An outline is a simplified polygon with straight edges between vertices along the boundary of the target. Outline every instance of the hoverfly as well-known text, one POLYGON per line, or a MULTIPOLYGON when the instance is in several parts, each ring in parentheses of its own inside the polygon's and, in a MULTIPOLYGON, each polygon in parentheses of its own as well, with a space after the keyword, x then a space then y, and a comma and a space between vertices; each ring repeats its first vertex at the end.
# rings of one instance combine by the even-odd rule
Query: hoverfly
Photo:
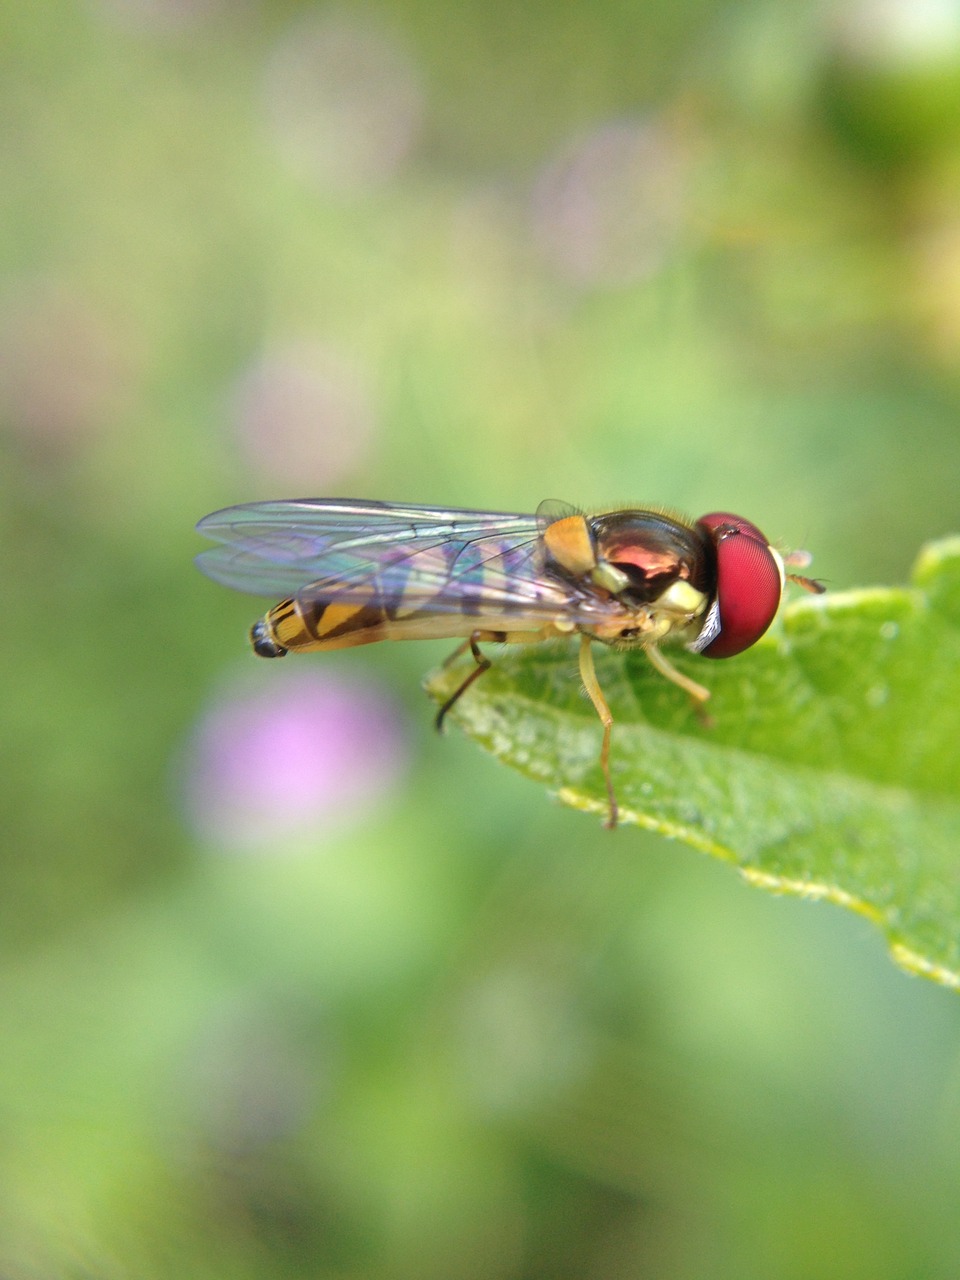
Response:
POLYGON ((438 728, 453 704, 491 665, 480 643, 531 643, 578 634, 580 677, 603 726, 600 760, 609 800, 608 827, 616 826, 618 810, 609 767, 612 716, 595 673, 591 642, 644 650, 655 668, 689 695, 696 709, 707 703, 709 691, 673 667, 659 647, 668 640, 709 658, 729 658, 752 646, 775 617, 787 578, 814 592, 823 585, 785 570, 785 564, 803 567, 810 559, 803 551, 784 558, 753 523, 731 513, 713 512, 693 522, 656 508, 635 508, 588 514, 561 502, 543 502, 534 516, 331 499, 303 499, 245 504, 216 512, 199 521, 198 531, 222 544, 198 555, 198 567, 213 580, 245 593, 286 597, 252 626, 251 641, 256 654, 273 659, 294 652, 345 648, 388 639, 461 638, 451 660, 470 649, 476 665, 437 713, 438 728))

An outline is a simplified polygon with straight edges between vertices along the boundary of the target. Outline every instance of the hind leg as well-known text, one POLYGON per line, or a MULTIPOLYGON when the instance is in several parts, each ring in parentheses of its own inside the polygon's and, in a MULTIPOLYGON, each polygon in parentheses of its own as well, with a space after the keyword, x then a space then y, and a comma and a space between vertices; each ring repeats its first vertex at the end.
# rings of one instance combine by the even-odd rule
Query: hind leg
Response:
POLYGON ((442 705, 437 714, 435 722, 437 730, 441 731, 446 714, 473 683, 490 668, 491 664, 489 660, 479 649, 477 642, 477 636, 481 633, 476 633, 461 644, 447 659, 443 665, 446 667, 455 661, 469 648, 477 665, 467 676, 454 692, 442 705))

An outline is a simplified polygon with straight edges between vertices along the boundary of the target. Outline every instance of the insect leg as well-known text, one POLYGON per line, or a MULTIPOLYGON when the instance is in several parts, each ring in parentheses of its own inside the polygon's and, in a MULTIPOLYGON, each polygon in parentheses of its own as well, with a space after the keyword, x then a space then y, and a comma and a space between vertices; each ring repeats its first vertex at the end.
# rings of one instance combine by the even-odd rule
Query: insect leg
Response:
POLYGON ((454 651, 443 665, 447 666, 458 658, 469 648, 476 662, 476 666, 448 699, 443 704, 438 711, 435 722, 438 731, 442 730, 444 718, 448 712, 461 696, 491 665, 490 661, 481 652, 478 648, 476 634, 467 640, 454 651))
POLYGON ((467 638, 460 644, 445 658, 441 664, 441 668, 445 669, 454 664, 470 647, 471 643, 471 639, 467 638))
POLYGON ((617 826, 618 814, 618 807, 609 770, 609 755, 613 718, 597 678, 594 666, 590 636, 582 633, 580 642, 579 665, 581 678, 587 693, 603 725, 603 736, 600 755, 600 760, 609 800, 609 814, 605 826, 611 830, 617 826))
POLYGON ((647 645, 644 650, 657 671, 686 692, 691 698, 696 714, 704 725, 710 725, 710 719, 704 710, 704 705, 711 697, 710 691, 680 672, 669 662, 655 645, 647 645))

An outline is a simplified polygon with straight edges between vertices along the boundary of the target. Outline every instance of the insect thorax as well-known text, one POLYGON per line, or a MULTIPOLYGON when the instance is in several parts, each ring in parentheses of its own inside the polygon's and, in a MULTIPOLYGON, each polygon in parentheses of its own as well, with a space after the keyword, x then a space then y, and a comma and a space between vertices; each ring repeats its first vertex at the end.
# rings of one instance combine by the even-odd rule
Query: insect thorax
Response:
POLYGON ((602 642, 625 648, 649 646, 664 640, 688 641, 695 636, 715 590, 715 557, 708 537, 700 527, 659 511, 632 509, 593 516, 567 517, 546 528, 543 541, 555 572, 584 584, 612 606, 608 615, 580 628, 602 642))

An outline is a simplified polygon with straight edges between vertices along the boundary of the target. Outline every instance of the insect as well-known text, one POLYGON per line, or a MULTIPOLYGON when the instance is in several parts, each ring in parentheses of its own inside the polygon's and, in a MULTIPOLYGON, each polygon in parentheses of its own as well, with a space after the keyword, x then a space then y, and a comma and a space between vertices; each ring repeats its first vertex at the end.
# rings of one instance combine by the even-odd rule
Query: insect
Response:
POLYGON ((686 692, 698 710, 708 701, 710 691, 676 669, 660 650, 666 640, 709 658, 732 658, 762 637, 778 610, 786 578, 814 592, 823 585, 784 569, 810 563, 804 551, 783 558, 753 523, 731 513, 713 512, 693 522, 657 508, 632 508, 589 514, 557 501, 542 502, 535 516, 333 499, 305 499, 245 504, 216 512, 199 521, 198 531, 221 544, 198 555, 199 569, 216 581, 245 593, 285 597, 252 626, 251 639, 256 654, 273 659, 294 652, 345 648, 388 639, 461 638, 450 662, 469 649, 476 665, 436 714, 438 728, 455 702, 490 666, 481 643, 523 644, 579 635, 579 675, 603 726, 600 761, 609 801, 607 826, 616 826, 618 810, 609 764, 613 719, 595 673, 591 642, 642 650, 660 673, 686 692))

